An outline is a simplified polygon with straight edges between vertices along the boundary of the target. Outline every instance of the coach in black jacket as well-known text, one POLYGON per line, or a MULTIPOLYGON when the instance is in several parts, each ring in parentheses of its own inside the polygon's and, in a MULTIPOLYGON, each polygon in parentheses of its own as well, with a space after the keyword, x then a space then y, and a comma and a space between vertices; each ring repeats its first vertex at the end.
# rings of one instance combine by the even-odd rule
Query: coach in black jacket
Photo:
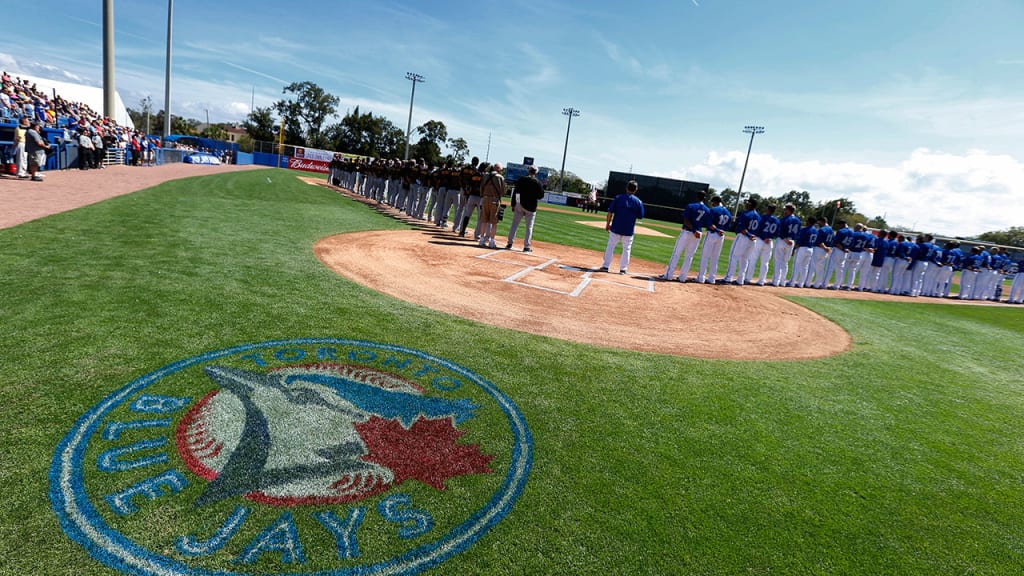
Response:
POLYGON ((535 216, 539 200, 544 197, 543 187, 536 177, 537 167, 531 166, 528 169, 528 175, 517 180, 512 196, 512 204, 514 211, 514 215, 505 249, 511 249, 521 220, 525 217, 526 223, 526 229, 523 252, 532 252, 531 243, 535 216))

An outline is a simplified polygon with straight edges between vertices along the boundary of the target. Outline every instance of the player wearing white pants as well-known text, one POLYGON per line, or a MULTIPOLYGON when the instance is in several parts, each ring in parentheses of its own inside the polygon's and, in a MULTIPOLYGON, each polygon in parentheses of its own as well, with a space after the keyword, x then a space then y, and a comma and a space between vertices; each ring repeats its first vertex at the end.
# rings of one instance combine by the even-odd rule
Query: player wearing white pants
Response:
POLYGON ((825 273, 826 262, 834 247, 835 234, 832 228, 828 226, 824 218, 818 218, 817 223, 818 230, 817 243, 814 247, 812 260, 813 272, 814 272, 812 282, 807 284, 816 289, 821 289, 825 287, 827 279, 825 273))
POLYGON ((1018 304, 1024 304, 1024 257, 1017 264, 1017 272, 1011 285, 1008 297, 1008 302, 1018 304))
POLYGON ((734 240, 728 270, 725 278, 726 282, 734 282, 742 285, 746 282, 747 270, 749 263, 749 255, 753 248, 753 240, 747 235, 738 233, 734 240))
POLYGON ((775 286, 781 286, 786 285, 789 271, 789 264, 794 252, 795 244, 793 240, 788 238, 778 238, 774 245, 772 258, 774 262, 771 284, 775 286))
POLYGON ((718 196, 711 198, 710 221, 701 255, 697 282, 713 284, 716 282, 719 260, 724 241, 724 234, 732 219, 731 213, 722 204, 722 199, 718 196))
POLYGON ((608 272, 616 246, 621 243, 622 247, 619 270, 619 274, 626 274, 628 269, 636 222, 644 218, 644 209, 642 201, 635 196, 638 189, 637 183, 631 180, 627 184, 625 193, 617 195, 610 205, 606 218, 606 230, 610 233, 600 271, 608 272))
POLYGON ((801 228, 795 242, 792 277, 787 285, 799 288, 809 287, 810 283, 810 273, 812 269, 814 247, 818 239, 818 229, 813 219, 808 219, 806 226, 801 228))
POLYGON ((755 200, 748 199, 745 205, 747 209, 736 217, 736 233, 730 257, 729 265, 725 280, 741 285, 745 284, 748 274, 748 267, 752 266, 749 261, 760 223, 760 216, 756 211, 757 204, 755 200))
POLYGON ((676 266, 681 255, 683 256, 683 264, 676 279, 681 282, 685 282, 692 266, 693 257, 700 245, 702 234, 701 230, 709 223, 711 215, 711 209, 703 202, 706 196, 704 191, 698 191, 696 195, 697 201, 687 205, 682 214, 683 221, 682 228, 677 238, 672 254, 662 278, 669 281, 675 276, 676 266))
POLYGON ((800 219, 794 215, 795 207, 791 204, 785 204, 783 217, 780 221, 779 237, 775 242, 772 257, 774 264, 771 284, 775 286, 784 286, 787 282, 790 261, 800 233, 801 225, 800 219))
POLYGON ((764 286, 767 276, 775 241, 779 234, 780 220, 774 214, 776 207, 769 204, 762 215, 758 229, 757 237, 753 242, 746 281, 751 284, 756 268, 757 274, 757 286, 764 286))
POLYGON ((700 230, 695 230, 683 228, 680 233, 675 244, 672 254, 662 279, 670 280, 674 276, 680 257, 683 256, 683 262, 675 279, 681 282, 685 282, 692 266, 692 262, 695 254, 700 245, 702 234, 700 230))

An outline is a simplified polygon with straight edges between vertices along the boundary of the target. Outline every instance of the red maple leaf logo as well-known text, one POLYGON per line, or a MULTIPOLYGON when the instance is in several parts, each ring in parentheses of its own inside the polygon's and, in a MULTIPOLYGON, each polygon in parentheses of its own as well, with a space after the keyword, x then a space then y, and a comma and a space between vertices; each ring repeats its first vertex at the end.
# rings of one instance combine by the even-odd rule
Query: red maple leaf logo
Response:
POLYGON ((443 491, 447 479, 457 476, 493 472, 488 465, 494 456, 481 453, 478 444, 464 445, 455 443, 466 432, 455 427, 451 418, 430 419, 418 418, 409 429, 405 429, 397 419, 386 419, 373 415, 367 422, 355 425, 357 431, 367 446, 369 453, 361 458, 365 461, 379 464, 392 470, 395 476, 393 485, 397 485, 410 477, 443 491))

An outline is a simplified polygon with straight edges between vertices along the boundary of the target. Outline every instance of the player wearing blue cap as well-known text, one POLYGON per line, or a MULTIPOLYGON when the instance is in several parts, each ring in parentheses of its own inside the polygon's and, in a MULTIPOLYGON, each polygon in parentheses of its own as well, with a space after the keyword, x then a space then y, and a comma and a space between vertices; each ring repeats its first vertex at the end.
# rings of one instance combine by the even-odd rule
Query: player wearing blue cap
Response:
POLYGON ((600 271, 607 272, 613 258, 616 246, 621 243, 622 249, 620 260, 620 274, 627 274, 636 222, 644 218, 644 207, 642 201, 636 197, 638 186, 636 181, 630 180, 626 186, 626 193, 617 195, 609 207, 606 219, 606 229, 609 235, 603 262, 600 271))
MULTIPOLYGON (((884 251, 883 255, 884 259, 873 288, 873 292, 878 293, 884 293, 888 292, 890 282, 893 278, 893 271, 896 260, 895 254, 898 244, 897 240, 898 232, 894 230, 890 230, 883 241, 884 251)), ((882 248, 876 248, 876 253, 882 250, 882 248)))
POLYGON ((808 218, 805 227, 801 228, 796 240, 796 246, 794 250, 792 279, 788 282, 789 286, 800 288, 810 287, 810 275, 813 259, 813 251, 818 242, 819 229, 814 219, 808 218))
POLYGON ((922 284, 919 295, 933 298, 937 296, 942 292, 938 287, 938 280, 939 276, 942 272, 944 253, 945 251, 937 244, 931 241, 934 239, 929 235, 929 252, 928 257, 929 261, 929 265, 924 275, 922 284))
POLYGON ((1008 299, 1008 303, 1020 304, 1024 304, 1024 254, 1017 263, 1017 271, 1010 288, 1008 299))
POLYGON ((764 287, 775 243, 780 231, 781 222, 774 214, 776 209, 775 205, 768 205, 762 215, 756 239, 752 248, 748 270, 747 283, 751 282, 756 264, 760 263, 758 271, 757 285, 764 287))
POLYGON ((913 243, 901 234, 896 237, 896 243, 895 254, 896 260, 893 264, 893 281, 889 288, 889 294, 898 295, 903 293, 903 285, 906 279, 907 273, 906 269, 910 264, 910 251, 913 247, 913 243))
POLYGON ((676 279, 681 282, 686 282, 692 263, 693 257, 701 243, 702 229, 710 223, 711 210, 704 202, 706 195, 704 191, 698 191, 696 197, 697 201, 687 205, 683 212, 683 223, 665 272, 660 278, 664 280, 671 280, 674 275, 680 256, 685 254, 682 266, 676 279))
POLYGON ((852 260, 852 268, 848 262, 847 281, 847 286, 852 290, 862 291, 873 285, 874 279, 871 269, 872 261, 876 245, 876 239, 862 223, 855 224, 852 252, 857 257, 852 260))
POLYGON ((927 234, 922 234, 917 237, 916 245, 911 252, 911 262, 908 268, 909 280, 907 289, 905 290, 911 297, 919 297, 923 278, 927 271, 930 265, 930 260, 931 246, 928 241, 929 238, 927 234))
POLYGON ((833 249, 828 257, 825 272, 825 286, 829 289, 838 289, 845 285, 846 262, 851 250, 853 239, 853 230, 848 227, 846 220, 840 220, 835 223, 833 242, 833 249))
POLYGON ((948 241, 944 246, 940 253, 938 269, 931 291, 934 296, 939 297, 948 297, 952 282, 952 278, 956 269, 962 264, 963 254, 959 247, 959 243, 955 241, 948 241))
POLYGON ((746 210, 737 216, 735 229, 736 233, 725 281, 740 285, 745 283, 747 275, 747 268, 751 265, 749 261, 750 253, 753 248, 760 223, 760 215, 756 212, 757 202, 751 198, 745 202, 746 210))
POLYGON ((982 299, 985 291, 991 269, 991 254, 985 247, 979 247, 977 263, 977 273, 975 277, 972 289, 968 294, 968 299, 977 300, 982 299))
POLYGON ((786 284, 789 270, 789 264, 794 252, 801 228, 801 221, 795 214, 795 206, 791 204, 785 204, 783 217, 780 221, 780 228, 779 237, 776 241, 772 257, 774 264, 771 285, 776 286, 782 286, 786 284))
POLYGON ((710 219, 706 236, 701 254, 699 270, 697 279, 697 283, 704 283, 715 284, 716 280, 719 259, 723 244, 725 232, 729 227, 732 220, 732 216, 728 209, 722 205, 722 199, 718 196, 711 198, 710 219))
POLYGON ((984 296, 986 300, 994 301, 998 301, 1001 295, 1004 270, 1009 266, 1010 261, 1003 248, 996 248, 993 254, 992 261, 992 269, 990 281, 990 285, 984 296))
POLYGON ((968 255, 964 257, 960 281, 960 288, 958 296, 959 300, 970 300, 974 291, 975 283, 981 269, 982 257, 980 247, 974 246, 968 255))
POLYGON ((835 237, 834 230, 829 226, 824 218, 819 218, 817 222, 818 226, 818 230, 817 243, 814 248, 813 253, 813 271, 814 271, 812 287, 819 289, 824 288, 826 283, 825 266, 829 255, 833 249, 835 237))

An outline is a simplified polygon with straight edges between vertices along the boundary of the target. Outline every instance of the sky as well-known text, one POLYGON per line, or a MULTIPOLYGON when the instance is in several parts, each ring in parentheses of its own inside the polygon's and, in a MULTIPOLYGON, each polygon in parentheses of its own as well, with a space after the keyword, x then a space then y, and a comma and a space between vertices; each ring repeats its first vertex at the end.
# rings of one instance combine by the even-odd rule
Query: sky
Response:
MULTIPOLYGON (((290 82, 311 81, 340 99, 339 115, 354 108, 384 116, 405 131, 412 87, 406 72, 421 74, 426 81, 416 85, 412 127, 432 119, 443 121, 451 137, 464 137, 473 156, 506 163, 533 156, 540 165, 560 168, 565 153, 565 169, 597 185, 606 180, 610 170, 706 182, 716 189, 738 188, 750 140, 743 126, 765 127, 754 139, 742 190, 768 196, 805 189, 816 202, 846 196, 868 217, 883 216, 889 223, 941 235, 967 236, 1024 225, 1024 43, 1019 39, 1024 5, 1020 0, 862 0, 854 3, 813 0, 636 0, 632 2, 544 0, 398 2, 178 0, 174 2, 171 113, 213 122, 241 122, 254 106, 270 107, 290 82), (569 126, 565 107, 581 111, 569 126)), ((0 49, 0 67, 10 72, 102 85, 102 0, 34 0, 32 10, 9 10, 0 49)), ((161 0, 115 1, 116 86, 127 106, 139 109, 142 97, 151 96, 156 110, 163 109, 168 3, 161 0)))

